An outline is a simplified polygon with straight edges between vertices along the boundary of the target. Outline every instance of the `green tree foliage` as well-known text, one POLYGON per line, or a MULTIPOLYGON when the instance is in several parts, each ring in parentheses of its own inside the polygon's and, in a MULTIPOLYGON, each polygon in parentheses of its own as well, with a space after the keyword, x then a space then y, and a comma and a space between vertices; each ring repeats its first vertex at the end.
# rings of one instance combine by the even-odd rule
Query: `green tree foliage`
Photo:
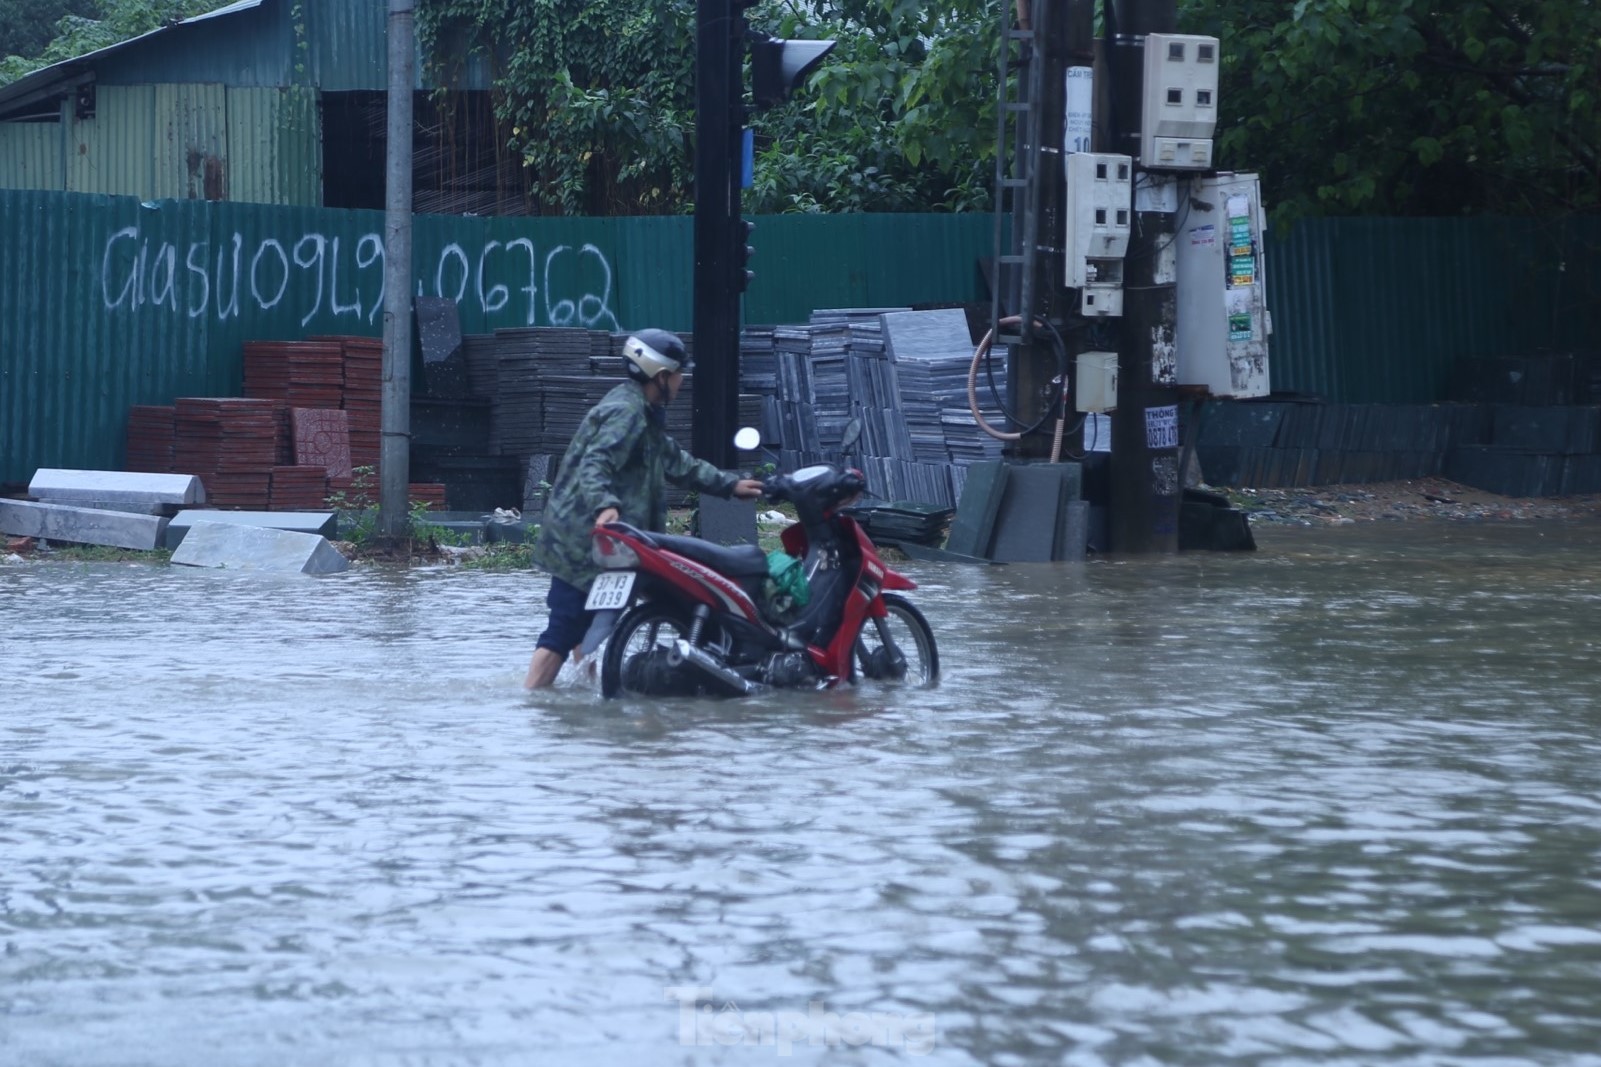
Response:
MULTIPOLYGON (((955 8, 866 0, 840 0, 819 5, 767 3, 747 11, 752 28, 781 37, 829 37, 839 42, 807 89, 786 105, 751 116, 758 143, 755 184, 747 194, 748 211, 876 211, 956 209, 987 204, 993 165, 993 88, 998 10, 984 0, 955 0, 955 8)), ((695 8, 691 0, 419 0, 419 24, 426 54, 436 57, 435 81, 445 85, 470 55, 491 63, 497 113, 509 146, 525 164, 530 195, 542 210, 581 214, 676 213, 692 208, 695 8)))
POLYGON ((1438 215, 1481 213, 1591 212, 1601 208, 1601 121, 1595 106, 1601 94, 1601 7, 1588 0, 1228 0, 1222 3, 1182 0, 1181 28, 1220 37, 1223 57, 1219 165, 1261 172, 1265 197, 1280 217, 1329 214, 1438 215))
POLYGON ((109 46, 158 28, 170 20, 200 14, 219 6, 218 0, 93 0, 89 2, 33 2, 29 0, 0 0, 32 12, 59 10, 53 36, 41 51, 24 56, 12 56, 0 61, 0 84, 9 83, 39 68, 109 46))
POLYGON ((676 213, 689 204, 694 118, 694 0, 422 0, 417 11, 426 56, 433 56, 435 82, 449 85, 458 68, 474 55, 490 62, 497 115, 509 148, 524 164, 530 198, 542 211, 586 215, 676 213))
MULTIPOLYGON (((1223 55, 1219 165, 1260 172, 1277 215, 1519 213, 1601 210, 1601 6, 1591 0, 1179 0, 1180 30, 1218 35, 1223 55)), ((880 211, 985 209, 992 200, 999 0, 764 0, 746 12, 753 29, 780 37, 832 38, 838 45, 792 101, 751 116, 758 144, 754 185, 745 196, 750 211, 880 211)), ((418 0, 419 28, 443 85, 475 54, 491 65, 496 109, 506 146, 524 165, 529 196, 541 210, 592 215, 683 212, 692 206, 695 0, 418 0)), ((0 21, 12 42, 54 37, 29 58, 0 61, 0 82, 214 7, 221 0, 0 0, 0 21)))
POLYGON ((86 16, 95 12, 94 0, 0 0, 0 57, 35 57, 58 35, 57 23, 66 15, 86 16))
POLYGON ((984 0, 951 0, 935 6, 883 0, 826 0, 814 6, 759 6, 750 12, 751 25, 780 38, 830 38, 837 42, 807 86, 782 107, 756 115, 757 162, 747 207, 754 212, 813 211, 934 211, 988 208, 994 176, 999 7, 984 0))

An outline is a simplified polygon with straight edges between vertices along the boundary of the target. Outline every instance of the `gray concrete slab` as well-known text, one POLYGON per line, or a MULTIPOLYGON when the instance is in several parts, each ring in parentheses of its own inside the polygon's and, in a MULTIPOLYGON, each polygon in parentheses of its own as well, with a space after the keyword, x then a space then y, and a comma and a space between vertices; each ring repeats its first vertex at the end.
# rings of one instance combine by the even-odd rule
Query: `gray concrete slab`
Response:
POLYGON ((169 521, 166 517, 77 507, 72 505, 7 499, 0 499, 0 533, 59 541, 151 551, 162 544, 165 528, 169 521))
POLYGON ((1090 518, 1090 503, 1084 500, 1070 499, 1063 501, 1058 523, 1055 551, 1052 558, 1061 561, 1083 561, 1086 557, 1089 540, 1090 518))
POLYGON ((296 512, 229 511, 223 510, 189 509, 179 512, 168 525, 165 538, 165 547, 176 548, 182 542, 192 525, 198 522, 213 522, 315 534, 332 539, 337 532, 338 514, 331 511, 296 512))
POLYGON ((341 572, 349 568, 349 561, 321 535, 213 522, 195 522, 171 558, 174 564, 244 571, 321 575, 341 572))
POLYGON ((1064 479, 1061 465, 1013 465, 1008 471, 1006 491, 996 518, 991 557, 1001 562, 1049 562, 1054 558, 1064 479))
POLYGON ((205 491, 199 478, 191 474, 168 474, 72 469, 38 468, 30 482, 27 494, 41 501, 82 507, 100 505, 192 505, 206 502, 205 491))
POLYGON ((882 315, 882 330, 886 350, 894 361, 958 358, 971 361, 974 346, 970 338, 965 312, 960 309, 935 309, 937 310, 893 312, 882 315))

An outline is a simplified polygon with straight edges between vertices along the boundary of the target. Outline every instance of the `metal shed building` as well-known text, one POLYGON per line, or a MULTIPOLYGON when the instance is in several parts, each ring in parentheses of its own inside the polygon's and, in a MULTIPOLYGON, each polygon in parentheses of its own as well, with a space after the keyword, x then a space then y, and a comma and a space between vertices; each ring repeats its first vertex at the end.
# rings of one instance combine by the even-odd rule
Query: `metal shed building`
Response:
MULTIPOLYGON (((388 7, 384 0, 238 0, 210 12, 35 72, 0 89, 0 188, 98 193, 156 199, 198 199, 306 206, 382 208, 388 7)), ((443 105, 424 94, 417 99, 416 208, 419 212, 523 214, 514 165, 498 152, 483 63, 469 61, 454 94, 443 105)))

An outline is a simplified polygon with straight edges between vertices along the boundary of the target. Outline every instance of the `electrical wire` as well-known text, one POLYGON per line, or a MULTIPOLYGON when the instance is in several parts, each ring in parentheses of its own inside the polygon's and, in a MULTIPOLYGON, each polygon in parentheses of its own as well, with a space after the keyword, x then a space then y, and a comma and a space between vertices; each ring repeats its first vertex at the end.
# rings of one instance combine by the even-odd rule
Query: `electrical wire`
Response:
MULTIPOLYGON (((1173 232, 1164 243, 1155 246, 1147 251, 1135 256, 1125 256, 1124 262, 1140 262, 1161 253, 1174 244, 1188 219, 1192 206, 1192 198, 1186 189, 1182 214, 1175 221, 1173 232)), ((1139 192, 1136 186, 1135 192, 1136 198, 1139 192)), ((1136 218, 1140 212, 1136 211, 1136 218)))
MULTIPOLYGON (((1036 325, 1043 326, 1051 335, 1059 373, 1054 383, 1058 388, 1052 402, 1047 404, 1041 418, 1018 431, 1004 431, 993 428, 984 418, 977 401, 977 380, 979 365, 990 355, 997 327, 1021 324, 1021 316, 1014 315, 1003 318, 983 336, 975 351, 968 373, 968 398, 971 412, 981 430, 1000 441, 1016 441, 1038 430, 1054 416, 1056 420, 1050 461, 1055 462, 1060 458, 1062 441, 1066 431, 1066 396, 1068 388, 1068 362, 1065 342, 1053 324, 1035 319, 1036 325)), ((991 395, 1007 421, 1021 425, 1024 421, 1008 410, 995 383, 992 363, 985 363, 991 395)))

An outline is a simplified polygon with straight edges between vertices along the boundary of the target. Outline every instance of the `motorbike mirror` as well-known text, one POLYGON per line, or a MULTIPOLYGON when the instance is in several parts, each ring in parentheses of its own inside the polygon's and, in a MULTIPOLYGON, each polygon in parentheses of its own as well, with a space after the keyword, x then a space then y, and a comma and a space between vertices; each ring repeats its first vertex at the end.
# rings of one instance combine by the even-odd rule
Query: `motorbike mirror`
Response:
POLYGON ((861 418, 852 418, 846 425, 842 436, 841 451, 849 451, 861 437, 863 426, 861 418))
POLYGON ((758 449, 761 443, 760 431, 753 427, 743 427, 737 431, 734 437, 734 446, 741 451, 752 451, 758 449))

